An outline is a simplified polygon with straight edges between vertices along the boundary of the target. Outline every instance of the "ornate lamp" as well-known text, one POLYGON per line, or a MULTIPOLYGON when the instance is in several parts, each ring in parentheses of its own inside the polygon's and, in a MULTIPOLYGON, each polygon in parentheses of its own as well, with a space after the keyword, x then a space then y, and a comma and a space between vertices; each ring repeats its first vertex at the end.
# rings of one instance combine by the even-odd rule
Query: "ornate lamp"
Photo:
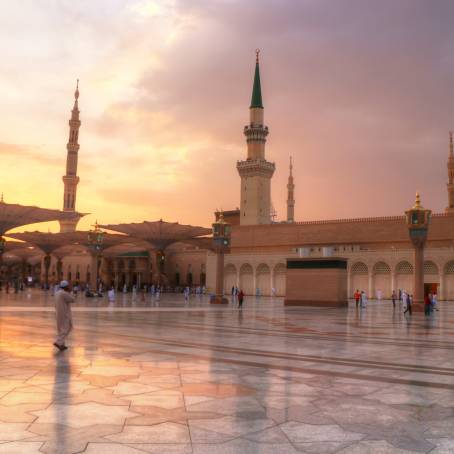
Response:
POLYGON ((103 239, 104 232, 100 229, 99 225, 96 220, 94 226, 93 224, 94 229, 89 231, 88 234, 88 242, 91 249, 97 252, 98 252, 102 251, 103 239))
POLYGON ((427 234, 428 228, 430 222, 431 210, 426 209, 421 205, 419 193, 416 193, 416 198, 413 207, 405 212, 407 225, 409 229, 410 238, 413 244, 417 243, 418 244, 422 243, 424 244, 427 238, 427 234))
POLYGON ((230 252, 231 225, 224 220, 222 211, 217 221, 212 224, 213 240, 213 248, 216 253, 217 258, 216 265, 216 295, 211 301, 211 303, 218 304, 227 304, 228 300, 224 296, 224 254, 230 252))
POLYGON ((221 249, 225 252, 228 252, 230 247, 231 229, 231 225, 224 220, 223 214, 221 211, 219 218, 216 222, 212 224, 213 240, 214 247, 216 250, 221 249))
POLYGON ((410 239, 414 248, 414 281, 413 310, 419 311, 423 311, 424 307, 424 272, 423 268, 424 260, 424 247, 427 239, 428 229, 430 222, 431 210, 426 209, 421 205, 419 193, 417 193, 415 202, 412 208, 406 211, 405 211, 407 227, 408 227, 410 239))

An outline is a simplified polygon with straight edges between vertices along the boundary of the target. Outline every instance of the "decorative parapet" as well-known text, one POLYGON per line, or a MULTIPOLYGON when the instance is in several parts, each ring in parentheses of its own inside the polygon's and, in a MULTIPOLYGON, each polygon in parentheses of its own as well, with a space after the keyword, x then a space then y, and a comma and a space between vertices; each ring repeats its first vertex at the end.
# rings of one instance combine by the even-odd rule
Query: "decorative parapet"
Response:
POLYGON ((244 134, 246 137, 246 141, 249 142, 261 142, 265 143, 266 141, 266 136, 268 135, 269 131, 267 126, 259 125, 250 125, 244 127, 244 134))
POLYGON ((242 176, 265 176, 271 178, 275 170, 275 164, 267 161, 264 159, 249 159, 244 161, 237 161, 237 169, 241 177, 242 176))
MULTIPOLYGON (((395 216, 374 217, 354 218, 337 219, 329 220, 325 220, 303 221, 295 222, 292 224, 303 225, 326 224, 337 223, 356 223, 388 221, 405 221, 406 217, 402 215, 397 215, 395 216)), ((436 213, 431 215, 431 217, 448 217, 447 213, 436 213)))

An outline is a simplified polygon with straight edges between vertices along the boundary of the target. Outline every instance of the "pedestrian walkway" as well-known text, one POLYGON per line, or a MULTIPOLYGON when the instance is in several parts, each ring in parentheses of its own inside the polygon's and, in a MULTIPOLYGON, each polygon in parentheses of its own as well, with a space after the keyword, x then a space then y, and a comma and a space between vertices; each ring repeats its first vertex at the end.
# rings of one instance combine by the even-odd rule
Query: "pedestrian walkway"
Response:
POLYGON ((67 351, 58 353, 52 345, 55 329, 52 296, 40 291, 29 294, 0 295, 0 453, 80 453, 136 454, 143 453, 195 454, 366 453, 454 453, 454 303, 439 303, 440 311, 426 318, 422 313, 404 317, 399 303, 394 310, 390 301, 370 302, 365 310, 356 309, 353 301, 347 309, 284 308, 282 298, 246 297, 242 312, 235 305, 209 306, 208 297, 191 296, 186 304, 183 295, 163 294, 158 302, 149 296, 143 301, 134 301, 130 295, 118 295, 114 304, 106 299, 79 298, 73 309, 74 331, 69 338, 67 351))

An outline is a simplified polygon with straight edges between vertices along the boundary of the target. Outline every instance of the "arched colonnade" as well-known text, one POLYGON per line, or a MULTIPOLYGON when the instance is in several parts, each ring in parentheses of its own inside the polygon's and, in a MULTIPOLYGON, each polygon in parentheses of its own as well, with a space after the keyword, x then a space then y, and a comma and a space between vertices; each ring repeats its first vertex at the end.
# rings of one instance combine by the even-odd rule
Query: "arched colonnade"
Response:
POLYGON ((249 263, 238 265, 231 263, 226 264, 224 270, 224 293, 229 294, 233 286, 243 290, 246 295, 254 295, 258 294, 264 296, 269 296, 273 294, 273 288, 275 296, 285 296, 286 282, 286 267, 285 263, 269 264, 263 262, 255 266, 249 263))
MULTIPOLYGON (((384 260, 377 260, 373 262, 365 260, 357 259, 348 264, 348 287, 349 297, 352 297, 356 289, 363 290, 368 294, 369 298, 376 298, 380 295, 384 298, 390 298, 393 289, 397 292, 400 289, 412 293, 413 291, 413 279, 414 267, 410 260, 404 259, 392 264, 384 260)), ((450 260, 440 263, 429 258, 424 263, 424 282, 427 288, 437 292, 439 299, 454 300, 454 260, 450 260)))

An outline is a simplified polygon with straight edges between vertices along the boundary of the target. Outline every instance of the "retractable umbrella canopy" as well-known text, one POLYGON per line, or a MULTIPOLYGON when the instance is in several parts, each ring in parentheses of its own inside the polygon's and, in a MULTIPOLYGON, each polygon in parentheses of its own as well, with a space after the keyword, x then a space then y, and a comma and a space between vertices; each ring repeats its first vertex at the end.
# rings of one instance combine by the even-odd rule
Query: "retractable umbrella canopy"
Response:
POLYGON ((4 235, 8 231, 12 229, 26 225, 43 222, 56 221, 72 219, 78 219, 85 215, 77 212, 64 212, 59 210, 47 209, 34 206, 25 206, 17 204, 11 204, 0 200, 0 235, 4 235))
POLYGON ((177 222, 171 223, 161 220, 157 221, 144 221, 141 223, 130 223, 102 225, 100 227, 109 230, 123 233, 147 242, 158 250, 162 251, 170 245, 177 242, 207 235, 211 233, 211 229, 203 227, 180 224, 177 222))

